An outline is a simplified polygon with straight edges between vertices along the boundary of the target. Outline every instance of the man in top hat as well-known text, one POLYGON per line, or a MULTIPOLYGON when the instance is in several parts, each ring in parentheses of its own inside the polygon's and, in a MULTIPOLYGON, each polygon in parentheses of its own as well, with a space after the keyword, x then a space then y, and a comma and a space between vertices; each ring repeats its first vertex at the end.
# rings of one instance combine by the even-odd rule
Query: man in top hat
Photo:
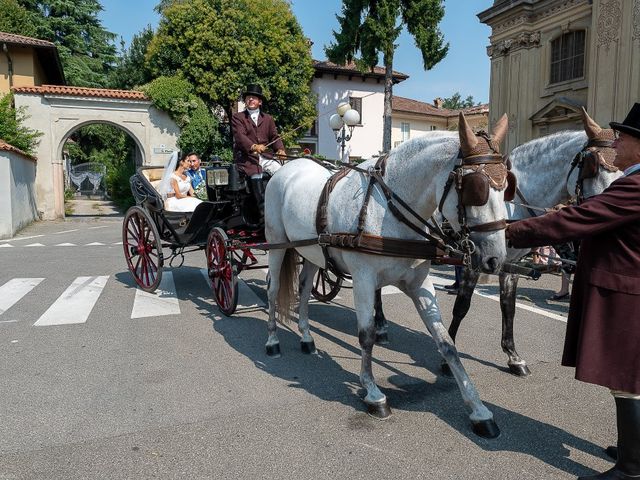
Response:
POLYGON ((262 212, 264 201, 264 193, 262 181, 262 175, 263 169, 272 175, 281 165, 276 161, 261 156, 269 148, 277 153, 275 155, 285 155, 284 145, 278 134, 274 120, 271 116, 261 111, 261 108, 264 98, 260 85, 249 84, 243 94, 243 100, 246 106, 245 110, 232 115, 232 129, 234 141, 234 158, 239 170, 247 176, 250 180, 251 189, 262 212))
POLYGON ((581 205, 567 207, 556 212, 510 224, 506 231, 508 243, 517 248, 559 244, 582 239, 577 265, 569 312, 562 364, 576 368, 575 376, 578 380, 608 387, 615 398, 618 436, 618 457, 614 468, 598 475, 579 477, 584 480, 606 480, 640 478, 640 313, 640 210, 640 104, 636 102, 623 123, 611 122, 611 126, 618 135, 612 146, 616 151, 614 165, 624 172, 623 176, 616 180, 601 194, 587 199, 581 205))

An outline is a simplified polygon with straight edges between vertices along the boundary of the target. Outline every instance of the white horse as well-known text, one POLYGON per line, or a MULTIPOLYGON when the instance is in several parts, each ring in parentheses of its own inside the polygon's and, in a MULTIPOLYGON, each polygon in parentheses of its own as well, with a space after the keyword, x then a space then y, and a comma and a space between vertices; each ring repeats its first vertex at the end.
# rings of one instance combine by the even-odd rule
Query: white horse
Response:
MULTIPOLYGON (((360 380, 367 393, 364 400, 370 414, 383 418, 391 414, 386 398, 376 385, 372 371, 372 349, 375 339, 373 312, 375 290, 387 285, 395 285, 410 297, 443 357, 451 367, 465 403, 471 411, 470 417, 475 433, 488 437, 498 436, 499 431, 492 414, 481 402, 479 395, 460 361, 456 349, 443 324, 433 285, 429 277, 430 261, 365 254, 354 250, 328 248, 330 257, 339 270, 352 275, 354 300, 362 358, 360 380)), ((384 176, 385 183, 423 218, 429 218, 439 206, 449 175, 460 162, 458 151, 465 157, 476 155, 477 162, 495 153, 507 130, 506 114, 495 126, 493 140, 476 136, 461 114, 459 128, 459 139, 446 136, 419 138, 404 143, 389 153, 384 176)), ((310 159, 298 159, 285 165, 270 181, 266 190, 265 235, 270 244, 293 242, 317 237, 315 218, 319 198, 330 172, 310 159)), ((309 331, 308 306, 314 276, 319 267, 326 268, 322 249, 316 245, 291 249, 271 250, 269 257, 270 281, 268 287, 269 310, 267 354, 280 354, 276 325, 276 308, 281 320, 288 315, 295 298, 297 253, 306 260, 300 276, 299 325, 303 350, 313 350, 313 340, 309 331)), ((505 217, 504 191, 488 187, 488 200, 482 206, 461 206, 467 227, 486 225, 489 231, 472 231, 470 237, 476 246, 471 258, 473 267, 492 273, 498 272, 506 256, 503 226, 491 228, 505 217)), ((368 176, 358 171, 352 171, 338 182, 328 201, 328 232, 356 232, 359 214, 369 182, 368 176)), ((380 187, 376 183, 368 207, 364 232, 369 234, 416 241, 424 239, 394 216, 380 187)), ((454 185, 447 193, 441 209, 455 231, 460 232, 463 227, 458 220, 458 196, 454 185)), ((359 166, 364 169, 373 168, 373 161, 368 161, 359 166)), ((462 175, 473 173, 470 166, 458 171, 462 175)))
MULTIPOLYGON (((583 109, 583 121, 584 131, 565 131, 533 140, 515 148, 509 155, 512 165, 512 171, 516 174, 521 197, 516 197, 513 203, 507 205, 508 219, 515 220, 526 218, 544 213, 541 209, 549 209, 559 204, 568 202, 575 193, 576 185, 580 185, 582 196, 586 198, 600 193, 622 174, 602 157, 598 163, 591 159, 591 173, 584 172, 590 166, 571 165, 577 154, 587 150, 598 155, 612 155, 613 151, 605 145, 614 139, 613 130, 603 129, 593 121, 583 109), (533 206, 529 209, 521 204, 533 206)), ((526 363, 518 354, 515 348, 513 330, 518 274, 500 272, 500 300, 502 316, 502 348, 508 357, 508 366, 512 374, 526 377, 530 372, 526 363)), ((454 307, 449 333, 454 340, 461 322, 469 310, 471 300, 478 278, 478 272, 465 269, 454 307)), ((511 249, 507 249, 507 262, 519 261, 530 249, 511 249)), ((448 367, 443 362, 443 371, 448 374, 448 367)))

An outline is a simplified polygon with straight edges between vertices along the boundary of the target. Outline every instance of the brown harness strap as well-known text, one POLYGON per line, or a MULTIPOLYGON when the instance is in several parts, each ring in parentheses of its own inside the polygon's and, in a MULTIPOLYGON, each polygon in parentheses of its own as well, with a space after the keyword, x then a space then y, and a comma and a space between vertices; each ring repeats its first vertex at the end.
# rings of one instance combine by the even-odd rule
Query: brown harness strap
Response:
POLYGON ((468 229, 471 232, 487 232, 501 230, 506 228, 507 224, 506 219, 498 220, 477 225, 469 226, 468 229))
POLYGON ((343 167, 338 172, 331 176, 325 184, 320 196, 317 208, 316 217, 316 229, 317 233, 325 233, 328 226, 328 213, 327 209, 329 197, 337 183, 349 173, 349 169, 343 167))
POLYGON ((428 259, 432 260, 444 256, 446 252, 434 244, 419 240, 411 240, 366 234, 340 233, 332 234, 324 233, 319 235, 318 240, 321 246, 345 249, 357 249, 358 252, 376 255, 405 258, 428 259))

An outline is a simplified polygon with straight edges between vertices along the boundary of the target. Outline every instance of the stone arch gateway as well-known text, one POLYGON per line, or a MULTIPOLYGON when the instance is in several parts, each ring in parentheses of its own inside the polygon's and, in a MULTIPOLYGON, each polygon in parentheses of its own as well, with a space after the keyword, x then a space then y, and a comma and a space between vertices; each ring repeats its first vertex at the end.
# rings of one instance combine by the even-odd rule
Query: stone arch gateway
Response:
POLYGON ((164 165, 170 154, 175 149, 180 130, 168 114, 153 107, 152 102, 140 91, 110 90, 62 86, 39 86, 13 88, 16 108, 23 108, 28 117, 24 123, 26 127, 43 133, 35 154, 37 158, 36 183, 37 207, 41 218, 48 220, 64 217, 64 188, 62 151, 65 141, 75 131, 85 125, 99 123, 111 124, 120 128, 133 138, 138 148, 138 163, 142 165, 164 165))

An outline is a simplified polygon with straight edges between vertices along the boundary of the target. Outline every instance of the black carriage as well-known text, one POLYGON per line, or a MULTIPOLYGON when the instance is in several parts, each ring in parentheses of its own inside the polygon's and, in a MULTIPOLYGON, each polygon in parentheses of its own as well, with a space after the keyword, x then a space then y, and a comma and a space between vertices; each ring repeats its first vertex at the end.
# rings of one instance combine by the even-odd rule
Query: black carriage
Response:
MULTIPOLYGON (((165 210, 163 200, 157 189, 164 172, 164 167, 139 167, 129 181, 136 204, 126 212, 122 230, 124 253, 129 270, 138 286, 145 291, 154 292, 161 283, 163 265, 178 266, 182 265, 185 253, 205 249, 208 276, 214 297, 221 311, 227 315, 233 314, 237 306, 238 298, 237 276, 244 270, 267 268, 259 263, 252 250, 269 250, 269 245, 265 242, 263 221, 256 201, 250 193, 246 182, 234 165, 225 165, 219 162, 214 162, 205 167, 205 175, 207 198, 192 212, 176 212, 165 210), (165 248, 171 252, 165 256, 165 248)), ((321 271, 316 278, 313 293, 318 300, 329 301, 335 297, 342 283, 342 279, 321 271)))

